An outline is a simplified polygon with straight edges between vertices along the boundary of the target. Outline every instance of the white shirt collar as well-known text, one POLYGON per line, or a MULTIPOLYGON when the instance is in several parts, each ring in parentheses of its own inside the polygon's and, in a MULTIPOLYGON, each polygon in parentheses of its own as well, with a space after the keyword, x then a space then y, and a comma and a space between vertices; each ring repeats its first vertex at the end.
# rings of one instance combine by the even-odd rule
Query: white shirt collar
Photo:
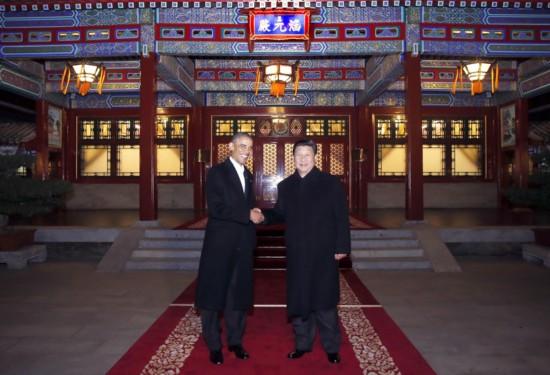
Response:
POLYGON ((241 164, 236 161, 230 156, 229 158, 231 162, 237 171, 241 174, 244 172, 244 165, 241 164))

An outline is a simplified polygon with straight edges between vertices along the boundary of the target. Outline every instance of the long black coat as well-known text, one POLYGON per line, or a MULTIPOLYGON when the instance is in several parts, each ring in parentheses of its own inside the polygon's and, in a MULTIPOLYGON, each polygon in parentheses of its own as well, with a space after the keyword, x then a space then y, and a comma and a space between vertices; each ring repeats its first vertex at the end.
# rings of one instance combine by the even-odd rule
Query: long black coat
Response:
POLYGON ((335 308, 339 300, 339 282, 338 263, 333 256, 337 253, 350 253, 351 247, 348 210, 345 194, 338 178, 314 168, 303 178, 296 172, 279 183, 277 203, 271 213, 265 213, 269 221, 283 218, 286 224, 285 236, 287 251, 287 303, 289 316, 307 316, 310 312, 335 308))
POLYGON ((200 261, 195 303, 197 308, 215 311, 223 311, 231 276, 236 266, 237 281, 234 305, 236 310, 248 310, 252 303, 253 287, 253 251, 256 245, 256 231, 255 226, 250 220, 250 210, 254 207, 255 201, 252 189, 252 176, 249 171, 245 169, 245 175, 246 195, 243 191, 237 172, 229 159, 211 168, 207 176, 206 187, 206 193, 208 208, 208 221, 200 261))

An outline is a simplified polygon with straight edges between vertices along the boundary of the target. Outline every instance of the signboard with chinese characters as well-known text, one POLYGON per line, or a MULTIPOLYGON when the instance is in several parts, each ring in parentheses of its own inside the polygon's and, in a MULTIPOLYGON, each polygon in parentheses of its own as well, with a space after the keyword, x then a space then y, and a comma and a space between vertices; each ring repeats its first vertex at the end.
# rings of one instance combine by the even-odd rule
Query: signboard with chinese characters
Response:
POLYGON ((310 39, 309 35, 310 27, 310 10, 301 9, 303 10, 249 10, 249 48, 251 52, 254 48, 254 41, 258 40, 273 41, 282 41, 301 40, 305 41, 305 50, 309 50, 310 39))

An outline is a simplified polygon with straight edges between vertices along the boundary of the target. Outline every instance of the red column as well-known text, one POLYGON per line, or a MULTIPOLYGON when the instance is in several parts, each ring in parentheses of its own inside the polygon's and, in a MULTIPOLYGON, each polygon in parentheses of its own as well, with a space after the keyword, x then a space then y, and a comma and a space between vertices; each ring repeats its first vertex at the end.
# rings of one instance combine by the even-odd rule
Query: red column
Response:
POLYGON ((405 216, 407 220, 423 220, 423 189, 422 172, 423 168, 422 163, 422 138, 421 123, 422 117, 421 112, 422 106, 420 72, 420 58, 407 53, 405 59, 405 93, 406 97, 405 112, 407 123, 407 168, 406 191, 406 214, 405 216))
POLYGON ((140 220, 157 220, 157 197, 156 174, 155 126, 156 104, 156 53, 141 57, 140 61, 141 65, 140 98, 140 168, 139 191, 140 206, 139 210, 140 214, 140 220))
POLYGON ((43 180, 47 179, 48 175, 48 160, 49 156, 48 149, 48 103, 44 100, 36 100, 36 138, 34 144, 34 149, 36 152, 35 177, 36 178, 43 180))
POLYGON ((195 210, 204 210, 206 206, 204 190, 205 182, 205 167, 209 160, 208 159, 207 147, 204 143, 203 132, 203 114, 202 107, 195 106, 192 111, 189 132, 189 143, 190 147, 189 152, 189 157, 191 158, 192 172, 193 189, 194 207, 195 210))
POLYGON ((355 134, 357 139, 352 154, 353 169, 355 173, 355 177, 353 182, 352 191, 356 191, 354 204, 354 208, 362 211, 368 208, 367 161, 367 150, 370 149, 369 141, 370 127, 369 114, 368 107, 364 106, 360 106, 358 109, 357 121, 355 134))
POLYGON ((514 179, 515 185, 521 188, 527 188, 528 186, 529 167, 528 144, 528 104, 527 99, 518 99, 516 103, 516 143, 514 161, 515 166, 514 171, 514 179))

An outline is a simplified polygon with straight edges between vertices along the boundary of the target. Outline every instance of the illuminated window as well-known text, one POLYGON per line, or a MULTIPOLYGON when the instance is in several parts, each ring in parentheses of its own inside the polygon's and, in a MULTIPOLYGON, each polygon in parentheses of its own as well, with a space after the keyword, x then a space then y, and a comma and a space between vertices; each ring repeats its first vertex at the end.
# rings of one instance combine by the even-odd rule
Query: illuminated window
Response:
POLYGON ((436 176, 445 176, 445 146, 441 145, 423 145, 423 175, 436 176))
POLYGON ((91 145, 89 146, 82 146, 80 152, 80 168, 82 176, 110 176, 110 146, 95 146, 91 145))
POLYGON ((117 148, 117 176, 139 176, 140 156, 140 149, 138 145, 119 145, 117 148))
POLYGON ((306 122, 306 135, 313 136, 319 136, 324 135, 324 120, 320 119, 307 119, 306 122))
MULTIPOLYGON (((423 144, 423 176, 469 176, 482 177, 484 173, 484 120, 477 118, 424 118, 421 123, 423 144)), ((404 176, 406 172, 406 123, 402 116, 380 116, 375 118, 376 133, 377 163, 376 176, 404 176)))
POLYGON ((405 145, 378 145, 378 166, 377 170, 379 176, 404 176, 406 173, 406 149, 405 145))
POLYGON ((183 145, 157 145, 157 176, 184 176, 184 164, 184 149, 183 145))
POLYGON ((482 160, 481 145, 452 145, 452 176, 482 176, 483 169, 482 166, 482 160))

